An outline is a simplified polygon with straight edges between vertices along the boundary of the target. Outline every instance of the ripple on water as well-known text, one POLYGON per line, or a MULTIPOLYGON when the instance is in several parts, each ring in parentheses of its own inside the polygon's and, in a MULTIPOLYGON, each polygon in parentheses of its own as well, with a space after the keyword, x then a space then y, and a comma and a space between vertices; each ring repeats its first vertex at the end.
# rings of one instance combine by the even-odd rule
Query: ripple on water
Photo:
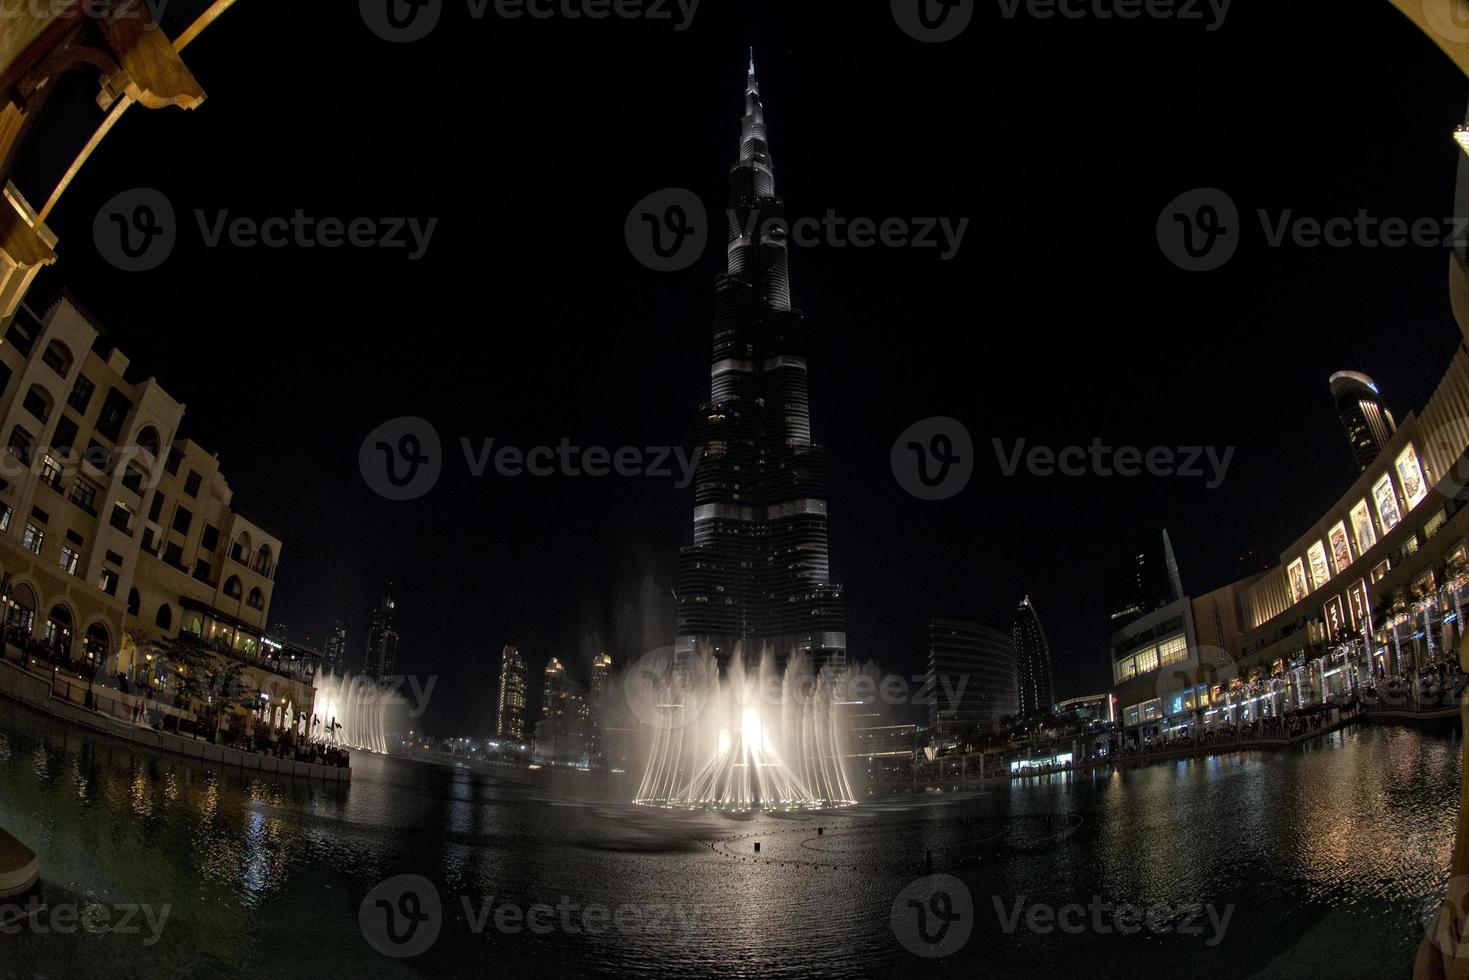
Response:
POLYGON ((1109 773, 1045 779, 965 797, 905 797, 827 814, 726 816, 653 810, 600 799, 566 800, 549 781, 522 789, 490 776, 374 757, 362 759, 348 787, 220 772, 59 731, 50 722, 8 715, 0 721, 0 823, 39 849, 49 890, 91 901, 169 903, 173 924, 154 948, 89 939, 16 949, 17 962, 58 975, 88 975, 103 961, 117 973, 390 974, 400 969, 367 946, 358 928, 358 907, 374 884, 399 874, 423 874, 441 894, 445 916, 438 944, 411 965, 411 973, 457 975, 468 964, 661 978, 713 972, 777 977, 844 976, 930 969, 959 975, 1072 974, 1078 962, 1099 976, 1174 972, 1182 962, 1197 976, 1325 971, 1404 973, 1447 873, 1458 797, 1458 734, 1382 727, 1348 732, 1328 747, 1190 760, 1109 773), (1133 902, 1177 925, 1190 907, 1233 908, 1226 935, 1216 946, 1188 937, 1006 932, 1000 918, 1019 906, 1133 902), (974 935, 962 952, 939 964, 922 963, 898 945, 888 922, 898 893, 923 875, 930 853, 935 867, 964 881, 974 908, 974 935), (545 905, 556 924, 548 935, 495 929, 495 910, 545 905), (611 926, 600 932, 585 927, 604 912, 611 926))

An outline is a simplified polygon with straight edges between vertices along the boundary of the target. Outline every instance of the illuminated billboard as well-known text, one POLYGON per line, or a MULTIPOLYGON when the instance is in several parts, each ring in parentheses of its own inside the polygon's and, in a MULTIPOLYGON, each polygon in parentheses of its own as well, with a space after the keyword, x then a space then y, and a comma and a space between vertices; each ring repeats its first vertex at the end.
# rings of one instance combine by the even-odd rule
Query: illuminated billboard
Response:
POLYGON ((1384 532, 1389 531, 1401 521, 1402 517, 1390 475, 1385 474, 1373 485, 1372 494, 1384 532))
POLYGON ((1376 530, 1366 500, 1362 500, 1351 510, 1351 521, 1359 555, 1363 554, 1375 544, 1377 539, 1376 530))
POLYGON ((1428 495, 1420 463, 1414 448, 1410 443, 1397 457, 1396 467, 1406 500, 1410 509, 1428 495))
POLYGON ((1307 583, 1304 563, 1303 559, 1297 559, 1289 565, 1289 578, 1292 596, 1294 601, 1298 602, 1304 599, 1309 595, 1310 589, 1307 583))
POLYGON ((1352 558, 1348 535, 1345 522, 1340 522, 1329 531, 1330 551, 1334 570, 1337 575, 1343 573, 1351 563, 1352 558))
POLYGON ((1322 587, 1329 581, 1331 573, 1327 563, 1325 546, 1318 540, 1308 550, 1308 557, 1312 588, 1317 589, 1322 587))

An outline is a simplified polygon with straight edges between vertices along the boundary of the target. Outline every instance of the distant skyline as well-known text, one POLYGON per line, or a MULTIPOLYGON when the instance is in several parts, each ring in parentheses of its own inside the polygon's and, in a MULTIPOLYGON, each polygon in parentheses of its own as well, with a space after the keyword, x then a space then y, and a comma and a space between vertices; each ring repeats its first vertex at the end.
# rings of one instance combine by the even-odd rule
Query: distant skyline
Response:
POLYGON ((554 655, 581 679, 601 648, 618 662, 674 640, 670 597, 693 494, 670 479, 471 476, 459 440, 525 446, 693 446, 688 407, 700 403, 718 247, 683 272, 654 273, 628 253, 623 227, 632 204, 661 188, 682 187, 721 207, 748 48, 755 44, 784 194, 806 215, 970 217, 971 231, 950 261, 922 249, 798 247, 790 258, 809 325, 814 438, 827 447, 832 565, 845 588, 850 659, 908 675, 922 668, 927 620, 946 616, 1004 627, 1024 594, 1044 612, 1059 700, 1109 687, 1103 578, 1135 542, 1169 529, 1187 590, 1195 595, 1264 566, 1335 500, 1355 476, 1326 380, 1342 368, 1369 373, 1398 417, 1423 405, 1459 335, 1447 308, 1441 250, 1268 248, 1257 234, 1222 271, 1186 274, 1159 253, 1154 224, 1162 207, 1190 187, 1223 187, 1251 222, 1257 213, 1449 215, 1466 90, 1450 64, 1388 4, 1347 25, 1313 11, 1236 9, 1221 30, 1169 43, 1186 24, 991 22, 946 45, 921 45, 897 30, 885 5, 841 11, 839 45, 828 22, 760 1, 735 9, 707 6, 685 33, 640 22, 469 25, 415 45, 385 45, 348 12, 311 4, 289 13, 241 3, 189 51, 210 100, 197 112, 129 116, 102 147, 53 218, 62 260, 39 279, 37 296, 68 285, 136 364, 187 403, 196 438, 217 454, 241 505, 280 530, 285 542, 270 616, 304 637, 347 626, 349 667, 365 645, 372 608, 386 581, 398 581, 399 671, 444 677, 427 722, 441 731, 491 732, 499 649, 517 645, 534 677, 554 655), (107 265, 92 244, 92 221, 103 202, 130 187, 157 187, 189 225, 196 210, 262 219, 275 215, 438 217, 432 245, 418 262, 388 252, 209 248, 193 240, 156 272, 126 274, 107 265), (1226 481, 1004 476, 993 445, 1236 446, 1226 481), (446 472, 432 495, 405 504, 382 499, 363 483, 356 454, 369 431, 399 415, 429 419, 445 443, 446 472), (975 479, 951 501, 917 501, 895 483, 887 454, 900 431, 934 415, 960 418, 975 438, 975 479), (267 46, 296 72, 288 107, 265 96, 246 64, 251 46, 267 46), (1351 153, 1321 137, 1338 106, 1351 106, 1351 153), (415 79, 364 96, 362 77, 415 79), (1355 56, 1378 67, 1371 78, 1339 72, 1355 56), (1419 93, 1404 106, 1389 88, 1419 93))

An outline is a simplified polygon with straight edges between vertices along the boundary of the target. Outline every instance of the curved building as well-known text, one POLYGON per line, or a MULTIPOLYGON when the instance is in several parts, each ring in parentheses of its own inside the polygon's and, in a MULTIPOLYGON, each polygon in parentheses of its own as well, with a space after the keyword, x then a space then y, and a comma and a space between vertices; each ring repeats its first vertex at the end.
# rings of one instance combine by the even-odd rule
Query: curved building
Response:
POLYGON ((929 625, 929 663, 925 691, 929 707, 931 732, 938 738, 955 737, 971 731, 996 732, 1017 716, 1016 652, 1010 637, 1000 631, 970 622, 934 618, 929 625))
POLYGON ((1019 718, 1024 719, 1045 715, 1052 710, 1054 703, 1054 681, 1052 663, 1047 638, 1034 606, 1028 595, 1018 605, 1012 628, 1012 642, 1015 654, 1019 718))
POLYGON ((816 667, 845 665, 846 643, 842 589, 830 579, 824 451, 811 437, 803 315, 792 307, 783 202, 776 196, 764 114, 752 56, 747 76, 739 160, 731 167, 727 271, 717 279, 710 398, 700 409, 697 439, 703 451, 696 470, 693 544, 680 552, 677 596, 677 646, 681 655, 709 651, 726 667, 737 648, 751 661, 768 648, 782 665, 794 654, 808 654, 816 667))
POLYGON ((1379 389, 1370 377, 1360 372, 1342 371, 1330 376, 1330 387, 1333 400, 1360 472, 1366 472, 1392 437, 1397 428, 1395 419, 1382 403, 1379 389))

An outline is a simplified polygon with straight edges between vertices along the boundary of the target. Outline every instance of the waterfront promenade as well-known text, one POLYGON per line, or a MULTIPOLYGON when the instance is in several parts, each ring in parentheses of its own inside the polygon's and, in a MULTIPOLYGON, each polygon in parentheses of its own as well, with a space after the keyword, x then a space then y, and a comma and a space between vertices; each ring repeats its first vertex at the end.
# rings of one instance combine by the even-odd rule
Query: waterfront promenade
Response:
MULTIPOLYGON (((330 782, 346 782, 351 780, 351 767, 320 764, 228 747, 154 728, 86 706, 86 695, 91 686, 83 679, 58 679, 58 672, 38 673, 0 658, 0 696, 79 728, 145 748, 201 761, 209 764, 330 782)), ((116 692, 97 692, 115 696, 116 692)))
POLYGON ((1333 705, 1292 717, 1224 727, 1162 741, 1090 755, 1062 765, 1028 767, 1011 771, 1002 750, 942 758, 918 769, 912 782, 882 783, 882 793, 931 790, 952 791, 986 787, 1048 775, 1126 767, 1183 758, 1286 749, 1309 743, 1354 724, 1450 721, 1459 717, 1458 698, 1446 697, 1432 704, 1419 704, 1409 700, 1333 705))

